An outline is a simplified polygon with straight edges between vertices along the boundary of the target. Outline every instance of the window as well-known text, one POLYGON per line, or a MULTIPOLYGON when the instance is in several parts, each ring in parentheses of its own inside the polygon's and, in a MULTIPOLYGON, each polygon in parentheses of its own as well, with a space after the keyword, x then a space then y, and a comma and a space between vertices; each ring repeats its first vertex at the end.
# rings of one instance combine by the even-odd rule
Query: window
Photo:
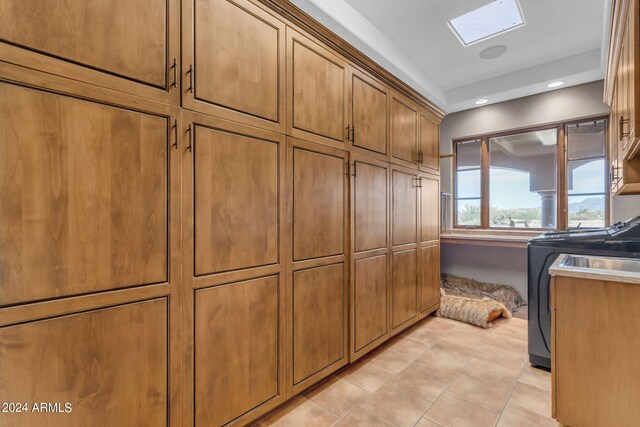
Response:
POLYGON ((517 131, 454 142, 455 172, 454 198, 455 226, 503 229, 554 229, 572 227, 604 227, 607 217, 606 154, 606 119, 556 124, 524 131, 517 131))
POLYGON ((464 46, 468 46, 520 27, 526 24, 519 4, 517 0, 495 0, 487 4, 449 21, 448 25, 464 46))

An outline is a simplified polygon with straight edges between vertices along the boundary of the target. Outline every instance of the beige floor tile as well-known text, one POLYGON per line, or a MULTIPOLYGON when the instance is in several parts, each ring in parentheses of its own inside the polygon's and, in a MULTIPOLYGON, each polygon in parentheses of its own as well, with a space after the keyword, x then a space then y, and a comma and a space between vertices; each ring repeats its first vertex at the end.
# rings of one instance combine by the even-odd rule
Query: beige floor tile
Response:
POLYGON ((495 363, 473 358, 464 368, 463 373, 483 380, 489 383, 506 388, 511 388, 515 383, 520 373, 520 369, 513 368, 495 363))
POLYGON ((474 346, 469 346, 447 341, 443 339, 435 343, 429 350, 428 354, 434 354, 461 362, 466 364, 473 356, 476 350, 474 346))
POLYGON ((549 391, 527 384, 521 382, 517 382, 509 402, 546 417, 551 417, 551 394, 549 391))
POLYGON ((370 396, 370 392, 338 377, 333 377, 305 394, 308 399, 340 416, 344 415, 364 400, 370 396))
POLYGON ((398 352, 390 348, 384 348, 384 350, 367 358, 366 363, 372 363, 386 370, 395 374, 401 371, 414 361, 415 357, 407 354, 398 352))
POLYGON ((464 368, 467 362, 451 358, 438 354, 428 351, 413 363, 423 365, 425 370, 434 376, 439 378, 448 382, 454 379, 464 368))
POLYGON ((527 330, 512 324, 508 324, 501 327, 495 328, 494 335, 508 337, 526 342, 528 338, 527 330))
POLYGON ((440 378, 436 376, 422 363, 416 362, 408 367, 391 380, 390 384, 409 390, 418 397, 431 402, 435 401, 448 385, 449 381, 440 378))
POLYGON ((487 382, 481 379, 464 374, 460 374, 446 389, 446 393, 450 394, 499 415, 503 409, 510 395, 512 387, 506 387, 495 383, 487 382))
POLYGON ((504 410, 496 427, 555 427, 560 425, 551 418, 543 416, 536 413, 520 407, 511 403, 508 403, 504 410))
POLYGON ((488 344, 485 344, 477 349, 477 350, 474 354, 474 358, 483 360, 501 365, 507 367, 520 370, 522 366, 527 360, 526 352, 508 350, 488 344))
POLYGON ((409 329, 401 334, 401 336, 408 337, 412 339, 416 340, 429 345, 433 345, 436 341, 447 335, 447 330, 443 329, 427 328, 422 327, 419 324, 418 327, 414 327, 409 329))
POLYGON ((486 344, 506 350, 511 351, 522 353, 527 351, 528 345, 526 338, 525 340, 508 336, 494 334, 486 340, 486 344))
POLYGON ((485 343, 488 338, 488 335, 486 335, 472 331, 452 330, 451 333, 441 339, 440 341, 474 349, 485 343))
POLYGON ((399 427, 409 427, 414 425, 422 416, 432 403, 419 398, 410 390, 391 384, 387 384, 371 395, 366 401, 361 404, 362 407, 374 413, 399 427))
POLYGON ((531 367, 529 364, 525 364, 520 375, 518 379, 521 382, 541 388, 546 390, 551 391, 551 373, 546 371, 531 367))
POLYGON ((374 392, 393 377, 394 374, 374 364, 363 361, 364 362, 359 362, 340 373, 339 376, 343 379, 370 392, 374 392))
POLYGON ((425 418, 421 418, 415 425, 415 427, 440 427, 440 425, 432 421, 425 418))
POLYGON ((393 427, 393 424, 390 423, 371 412, 359 406, 357 406, 347 414, 336 422, 332 427, 393 427))
POLYGON ((421 355, 430 348, 433 343, 427 343, 416 340, 408 337, 402 336, 397 336, 390 341, 386 346, 397 352, 409 355, 415 358, 419 357, 421 355))
POLYGON ((261 426, 290 427, 297 427, 301 426, 310 427, 322 427, 329 426, 335 422, 339 417, 330 411, 325 409, 304 397, 300 397, 295 399, 280 410, 261 422, 261 426))
POLYGON ((425 415, 426 418, 439 424, 445 427, 493 427, 499 416, 465 401, 445 393, 432 405, 425 415))

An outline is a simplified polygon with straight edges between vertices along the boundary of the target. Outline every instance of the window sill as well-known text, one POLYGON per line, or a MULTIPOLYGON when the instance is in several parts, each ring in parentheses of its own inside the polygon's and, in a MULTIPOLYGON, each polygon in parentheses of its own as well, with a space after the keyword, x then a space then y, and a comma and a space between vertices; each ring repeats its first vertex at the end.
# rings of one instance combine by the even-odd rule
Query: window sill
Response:
POLYGON ((522 248, 526 248, 530 239, 543 233, 546 231, 523 231, 501 230, 475 229, 455 229, 441 232, 441 242, 447 244, 461 244, 483 246, 492 246, 522 248))

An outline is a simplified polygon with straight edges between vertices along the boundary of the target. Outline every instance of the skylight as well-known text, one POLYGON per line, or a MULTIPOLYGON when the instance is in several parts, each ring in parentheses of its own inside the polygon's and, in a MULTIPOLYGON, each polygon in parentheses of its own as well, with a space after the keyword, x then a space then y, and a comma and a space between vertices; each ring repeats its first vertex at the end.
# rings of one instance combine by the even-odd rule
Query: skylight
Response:
POLYGON ((526 25, 518 0, 495 0, 488 4, 449 21, 448 25, 464 46, 468 46, 522 26, 526 25))

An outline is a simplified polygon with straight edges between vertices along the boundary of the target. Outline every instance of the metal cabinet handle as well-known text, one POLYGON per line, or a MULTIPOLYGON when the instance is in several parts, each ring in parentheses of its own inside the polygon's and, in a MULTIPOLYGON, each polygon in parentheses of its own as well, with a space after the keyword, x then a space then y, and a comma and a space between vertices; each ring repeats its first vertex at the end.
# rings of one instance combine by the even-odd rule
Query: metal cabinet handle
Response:
POLYGON ((189 71, 188 69, 187 74, 189 74, 189 87, 187 88, 187 92, 193 93, 193 67, 190 63, 189 67, 189 71))
POLYGON ((174 149, 178 149, 179 148, 178 137, 178 130, 177 119, 174 119, 174 123, 172 127, 173 127, 174 133, 174 144, 172 145, 174 149))
POLYGON ((190 123, 187 129, 188 137, 188 142, 187 151, 192 152, 192 127, 190 123))
POLYGON ((170 68, 173 69, 173 81, 170 86, 174 88, 177 87, 177 61, 175 57, 173 60, 173 63, 170 68))

